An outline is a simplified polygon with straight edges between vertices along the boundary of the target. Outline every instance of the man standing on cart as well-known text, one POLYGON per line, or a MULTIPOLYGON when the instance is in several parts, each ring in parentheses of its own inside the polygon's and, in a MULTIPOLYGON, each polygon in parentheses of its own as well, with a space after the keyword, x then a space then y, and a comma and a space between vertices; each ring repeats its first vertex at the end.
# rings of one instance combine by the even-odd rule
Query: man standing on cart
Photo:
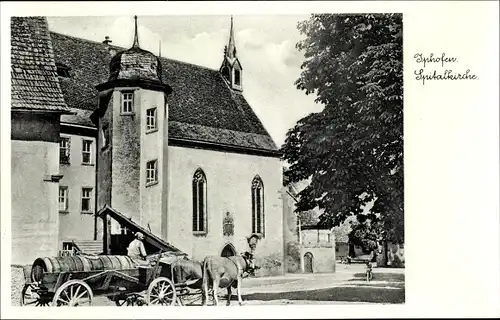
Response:
POLYGON ((143 239, 144 241, 144 236, 141 232, 137 232, 135 235, 136 238, 129 244, 127 251, 128 251, 127 255, 135 262, 139 265, 145 265, 149 263, 146 260, 147 254, 144 246, 143 239))

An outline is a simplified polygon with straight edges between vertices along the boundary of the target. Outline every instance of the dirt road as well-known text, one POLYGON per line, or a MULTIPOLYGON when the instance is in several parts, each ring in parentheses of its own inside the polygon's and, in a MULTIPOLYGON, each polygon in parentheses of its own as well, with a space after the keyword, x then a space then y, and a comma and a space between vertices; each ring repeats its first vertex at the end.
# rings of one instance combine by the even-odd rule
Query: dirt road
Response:
MULTIPOLYGON (((289 274, 282 276, 244 279, 242 286, 242 297, 246 305, 329 304, 374 303, 405 303, 405 278, 404 269, 373 268, 374 278, 369 284, 364 278, 364 265, 345 265, 337 264, 337 272, 329 274, 289 274)), ((14 271, 12 290, 12 305, 19 305, 20 288, 22 279, 14 271)), ((98 306, 114 306, 114 303, 103 297, 95 297, 93 305, 98 306)), ((227 292, 223 289, 220 293, 220 305, 225 305, 227 292)), ((236 300, 235 290, 231 300, 236 300)), ((232 305, 238 305, 236 301, 232 305)), ((200 303, 195 301, 195 305, 200 303)))

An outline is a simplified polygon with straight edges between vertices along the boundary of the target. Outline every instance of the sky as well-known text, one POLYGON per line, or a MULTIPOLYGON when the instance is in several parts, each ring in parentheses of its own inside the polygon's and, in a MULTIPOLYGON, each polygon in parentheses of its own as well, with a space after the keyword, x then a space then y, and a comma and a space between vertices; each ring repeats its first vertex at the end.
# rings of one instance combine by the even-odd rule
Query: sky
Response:
MULTIPOLYGON (((297 121, 309 113, 319 111, 323 108, 314 102, 315 96, 306 94, 295 87, 294 82, 299 78, 301 71, 300 67, 304 59, 303 53, 296 49, 295 44, 304 37, 297 31, 297 23, 307 19, 308 15, 234 15, 234 31, 238 57, 243 67, 243 94, 278 146, 283 144, 288 130, 294 126, 297 121)), ((224 48, 229 39, 230 16, 205 15, 201 16, 138 16, 139 43, 141 47, 158 55, 161 42, 161 56, 199 65, 218 70, 222 61, 224 48)), ((134 20, 133 16, 105 17, 48 17, 49 30, 81 38, 97 41, 102 41, 109 35, 113 45, 129 48, 133 41, 134 20)))

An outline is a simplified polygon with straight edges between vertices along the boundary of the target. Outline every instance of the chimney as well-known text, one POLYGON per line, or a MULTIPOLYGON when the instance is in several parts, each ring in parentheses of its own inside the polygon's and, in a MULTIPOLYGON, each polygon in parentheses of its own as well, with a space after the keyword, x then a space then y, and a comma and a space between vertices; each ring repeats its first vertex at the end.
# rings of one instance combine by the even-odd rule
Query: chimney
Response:
POLYGON ((111 44, 112 40, 110 40, 109 36, 105 36, 105 40, 102 43, 106 45, 109 51, 110 56, 112 57, 116 54, 116 50, 110 46, 110 42, 111 44))
POLYGON ((109 36, 105 36, 105 40, 103 42, 104 44, 108 45, 113 41, 109 39, 109 36))

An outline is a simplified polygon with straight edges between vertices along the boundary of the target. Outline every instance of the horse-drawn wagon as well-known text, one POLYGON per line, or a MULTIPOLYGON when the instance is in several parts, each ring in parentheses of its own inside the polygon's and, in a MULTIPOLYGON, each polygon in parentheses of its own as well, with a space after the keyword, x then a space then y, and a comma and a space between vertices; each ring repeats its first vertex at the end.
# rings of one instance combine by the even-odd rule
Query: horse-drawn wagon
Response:
POLYGON ((21 305, 48 306, 80 306, 91 305, 94 296, 105 296, 119 305, 173 305, 176 300, 176 290, 172 281, 159 261, 160 254, 154 266, 137 266, 128 256, 104 256, 79 256, 44 258, 37 258, 30 269, 25 268, 25 276, 26 282, 21 294, 21 305))
MULTIPOLYGON (((112 208, 106 206, 97 213, 102 217, 106 226, 108 217, 114 218, 120 225, 133 233, 140 232, 144 234, 144 244, 149 255, 147 260, 140 263, 123 254, 123 243, 128 244, 127 234, 123 234, 126 240, 114 241, 119 246, 111 249, 114 240, 104 231, 103 253, 99 255, 91 255, 83 253, 69 256, 53 257, 44 257, 36 259, 32 265, 24 268, 25 284, 21 293, 21 306, 80 306, 91 305, 95 296, 105 296, 118 306, 151 305, 189 305, 207 298, 211 300, 216 298, 211 294, 204 295, 202 288, 202 263, 187 259, 186 254, 143 228, 112 208)), ((255 269, 244 257, 239 268, 234 262, 228 261, 236 276, 242 270, 249 272, 255 269)), ((206 290, 216 293, 211 287, 206 290)))
MULTIPOLYGON (((114 254, 88 255, 84 253, 71 256, 53 257, 43 257, 36 259, 32 265, 24 268, 25 284, 21 293, 21 306, 80 306, 91 305, 95 296, 104 296, 113 301, 119 306, 126 305, 172 305, 176 303, 183 304, 180 296, 188 296, 194 294, 188 283, 174 284, 173 266, 177 261, 186 259, 186 254, 151 233, 109 207, 105 207, 99 213, 113 216, 122 226, 125 225, 131 232, 142 232, 145 236, 145 243, 149 253, 153 252, 144 263, 138 264, 126 255, 114 254)), ((196 294, 201 293, 195 290, 196 294)))

